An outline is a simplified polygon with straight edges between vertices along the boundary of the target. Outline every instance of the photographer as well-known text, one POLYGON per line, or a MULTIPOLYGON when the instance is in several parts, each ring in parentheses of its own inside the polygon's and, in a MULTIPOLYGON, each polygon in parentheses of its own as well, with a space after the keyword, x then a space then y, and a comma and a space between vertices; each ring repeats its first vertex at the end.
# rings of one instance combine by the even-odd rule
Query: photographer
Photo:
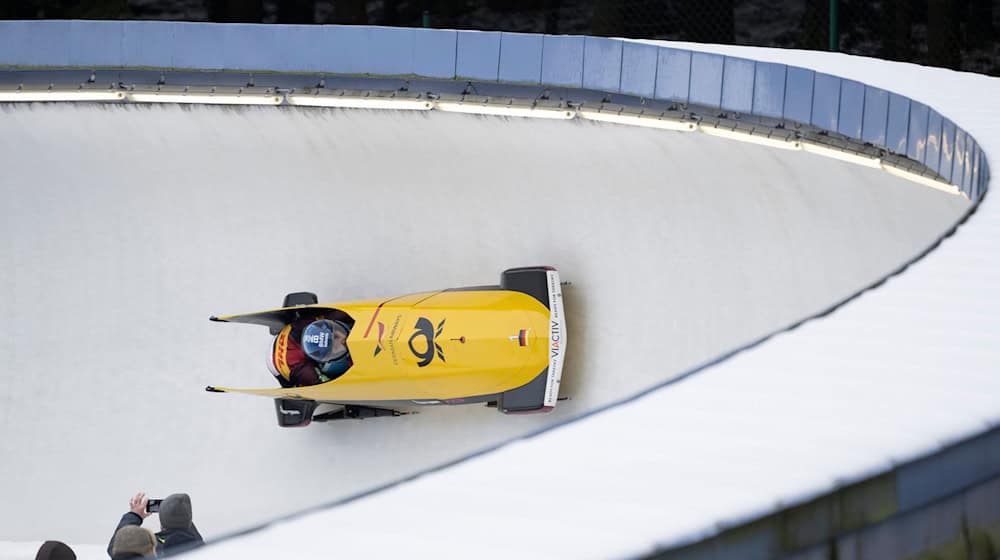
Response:
MULTIPOLYGON (((145 518, 158 511, 162 531, 155 534, 157 556, 167 556, 203 545, 203 540, 192 520, 192 511, 190 497, 183 493, 172 494, 158 503, 154 502, 155 507, 148 507, 150 501, 141 491, 131 498, 129 502, 130 509, 122 517, 115 531, 127 526, 141 526, 145 518)), ((108 555, 112 555, 113 536, 108 548, 108 555)))

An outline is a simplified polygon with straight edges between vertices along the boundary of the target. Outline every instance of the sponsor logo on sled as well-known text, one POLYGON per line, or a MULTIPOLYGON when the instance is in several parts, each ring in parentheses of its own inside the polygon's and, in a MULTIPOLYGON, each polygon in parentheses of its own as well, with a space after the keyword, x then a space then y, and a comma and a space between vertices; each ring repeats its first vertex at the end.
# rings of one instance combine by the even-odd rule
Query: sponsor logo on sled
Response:
POLYGON ((546 382, 546 390, 543 403, 547 407, 555 406, 558 396, 562 368, 562 364, 566 341, 566 335, 563 331, 565 325, 563 317, 561 284, 557 272, 548 271, 550 318, 549 341, 550 354, 549 359, 548 378, 546 382))
POLYGON ((442 362, 446 362, 443 350, 439 344, 435 342, 435 338, 440 336, 446 319, 442 319, 435 329, 432 322, 428 319, 424 317, 420 317, 415 324, 415 331, 408 340, 408 345, 411 353, 420 360, 417 365, 420 367, 424 367, 430 364, 436 355, 442 362), (413 342, 420 338, 424 339, 425 350, 419 352, 413 342))
POLYGON ((301 412, 297 410, 290 410, 286 409, 282 406, 279 405, 279 410, 281 414, 286 415, 301 415, 301 412))
POLYGON ((555 321, 551 321, 551 333, 550 337, 551 343, 551 357, 556 358, 559 356, 561 348, 561 326, 559 322, 555 321))
POLYGON ((329 345, 329 341, 330 337, 329 333, 323 332, 315 335, 307 336, 303 335, 303 342, 309 342, 317 344, 320 348, 325 348, 329 345))
POLYGON ((396 347, 396 338, 400 328, 401 314, 397 314, 390 329, 381 321, 377 322, 378 328, 378 339, 372 357, 378 357, 383 351, 388 350, 394 367, 398 365, 398 359, 396 347))
POLYGON ((284 376, 288 376, 291 370, 287 363, 287 355, 289 334, 291 329, 291 326, 286 326, 281 332, 275 341, 273 355, 273 361, 277 370, 284 376))
POLYGON ((510 335, 509 340, 513 341, 517 341, 520 347, 527 347, 527 334, 531 329, 521 329, 518 335, 510 335))
POLYGON ((396 342, 400 328, 402 315, 398 313, 394 320, 392 328, 389 335, 388 343, 391 355, 393 366, 398 366, 398 359, 396 346, 396 342))

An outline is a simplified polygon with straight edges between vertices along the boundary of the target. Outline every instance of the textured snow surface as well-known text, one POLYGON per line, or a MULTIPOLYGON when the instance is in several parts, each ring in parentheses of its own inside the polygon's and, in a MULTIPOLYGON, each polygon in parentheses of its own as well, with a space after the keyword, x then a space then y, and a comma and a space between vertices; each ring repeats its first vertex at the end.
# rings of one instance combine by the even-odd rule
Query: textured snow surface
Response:
MULTIPOLYGON (((712 137, 587 123, 365 112, 67 105, 2 107, 0 249, 0 349, 9 360, 0 381, 1 541, 105 542, 132 493, 190 492, 199 529, 209 537, 336 499, 561 421, 650 387, 845 298, 924 250, 968 208, 965 200, 908 183, 876 170, 712 137), (202 393, 204 385, 261 386, 273 384, 262 362, 270 339, 262 327, 209 324, 208 315, 275 307, 287 291, 311 290, 332 301, 495 282, 503 267, 554 264, 573 285, 564 290, 570 343, 562 390, 566 400, 551 415, 506 417, 482 406, 427 409, 417 416, 279 430, 268 399, 202 393)), ((919 361, 930 404, 895 390, 906 371, 870 370, 892 344, 912 338, 867 316, 846 333, 811 334, 872 298, 894 292, 885 288, 833 316, 686 381, 634 402, 352 504, 227 543, 207 554, 260 557, 339 550, 413 554, 414 547, 439 555, 610 556, 639 552, 650 543, 704 533, 723 521, 827 488, 838 477, 855 475, 974 427, 985 415, 972 405, 936 407, 942 386, 935 364, 959 359, 939 343, 938 362, 919 361), (899 433, 916 415, 938 428, 899 433), (783 360, 819 357, 830 363, 788 365, 783 360), (887 397, 871 396, 873 381, 887 397)), ((898 300, 901 313, 915 313, 928 296, 989 296, 984 288, 972 292, 950 262, 947 281, 926 280, 898 300)), ((975 124, 928 100, 990 147, 975 124)), ((946 375, 970 375, 991 356, 962 355, 969 369, 946 375)), ((962 321, 929 338, 942 343, 969 325, 962 321)), ((995 337, 996 329, 982 328, 965 336, 995 337)))

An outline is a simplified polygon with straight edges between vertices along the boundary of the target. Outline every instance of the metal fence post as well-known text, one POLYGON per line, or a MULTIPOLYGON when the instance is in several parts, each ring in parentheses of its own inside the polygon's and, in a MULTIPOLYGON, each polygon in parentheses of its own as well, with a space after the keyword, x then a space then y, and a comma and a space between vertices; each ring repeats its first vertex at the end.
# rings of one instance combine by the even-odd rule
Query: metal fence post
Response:
POLYGON ((838 10, 839 0, 829 0, 829 30, 828 51, 835 52, 839 50, 838 10))

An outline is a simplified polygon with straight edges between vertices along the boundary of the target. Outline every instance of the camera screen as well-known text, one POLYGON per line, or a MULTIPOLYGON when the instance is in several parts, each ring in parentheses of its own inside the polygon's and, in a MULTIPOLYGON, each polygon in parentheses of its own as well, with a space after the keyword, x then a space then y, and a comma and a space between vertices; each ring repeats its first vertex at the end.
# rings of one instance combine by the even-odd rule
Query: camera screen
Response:
POLYGON ((159 511, 160 503, 163 501, 160 499, 149 499, 146 506, 146 511, 149 513, 154 513, 159 511))

